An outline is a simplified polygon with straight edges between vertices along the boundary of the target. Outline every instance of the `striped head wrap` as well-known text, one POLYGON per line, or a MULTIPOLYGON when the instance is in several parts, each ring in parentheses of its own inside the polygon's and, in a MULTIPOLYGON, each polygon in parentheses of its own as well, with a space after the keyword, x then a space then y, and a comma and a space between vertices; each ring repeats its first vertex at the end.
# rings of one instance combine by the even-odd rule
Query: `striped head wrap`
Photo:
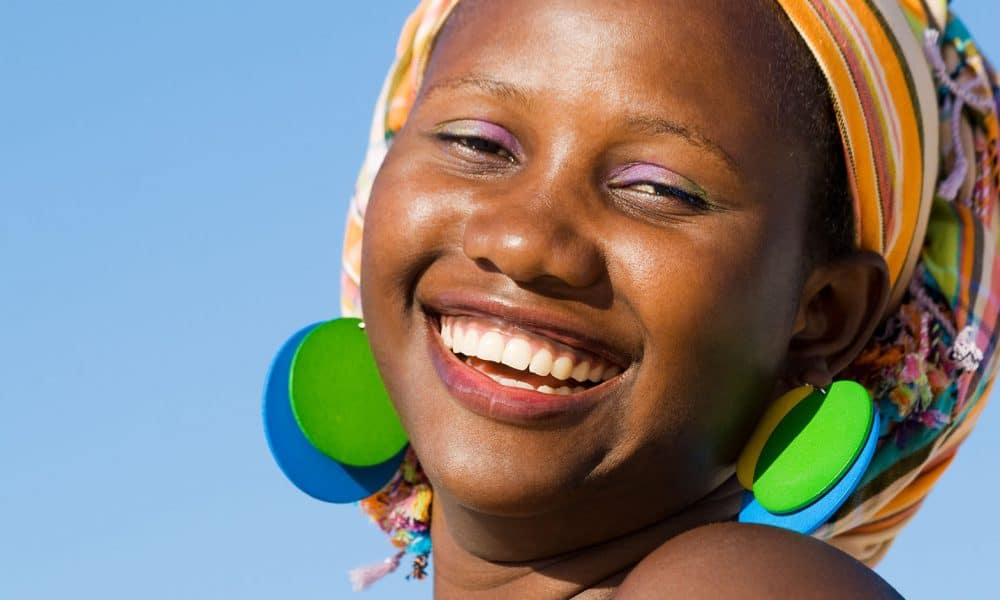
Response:
MULTIPOLYGON (((856 247, 882 254, 889 268, 892 290, 889 314, 861 354, 842 375, 865 385, 880 408, 882 432, 877 453, 858 489, 836 515, 814 534, 872 566, 881 558, 903 525, 908 522, 974 425, 984 405, 997 368, 997 319, 1000 312, 1000 257, 998 253, 1000 166, 998 162, 1000 82, 959 19, 948 10, 947 0, 776 0, 810 49, 828 83, 842 138, 854 211, 856 247)), ((392 67, 376 106, 369 147, 349 210, 344 245, 341 300, 344 315, 360 316, 361 241, 365 210, 374 177, 417 95, 436 35, 459 0, 424 0, 405 24, 392 67)), ((412 456, 386 490, 362 503, 365 511, 388 532, 399 548, 415 545, 425 565, 430 491, 412 456), (419 511, 400 515, 401 506, 413 505, 413 494, 420 494, 419 511)))

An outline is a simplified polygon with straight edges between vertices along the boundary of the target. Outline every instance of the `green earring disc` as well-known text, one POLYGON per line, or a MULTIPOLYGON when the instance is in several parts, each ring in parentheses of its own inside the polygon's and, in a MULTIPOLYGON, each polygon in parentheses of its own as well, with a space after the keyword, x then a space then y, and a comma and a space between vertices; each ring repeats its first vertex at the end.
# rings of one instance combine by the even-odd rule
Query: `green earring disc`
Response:
POLYGON ((381 464, 396 455, 407 442, 407 437, 381 380, 367 339, 358 319, 337 319, 320 325, 307 335, 295 353, 290 370, 289 387, 292 409, 298 425, 309 442, 325 455, 349 466, 366 467, 381 464))
POLYGON ((794 512, 814 502, 837 483, 851 467, 864 446, 873 423, 874 407, 866 389, 854 381, 838 381, 833 384, 825 396, 818 390, 807 397, 788 413, 775 429, 761 451, 754 473, 753 492, 759 503, 770 512, 780 514, 794 512))

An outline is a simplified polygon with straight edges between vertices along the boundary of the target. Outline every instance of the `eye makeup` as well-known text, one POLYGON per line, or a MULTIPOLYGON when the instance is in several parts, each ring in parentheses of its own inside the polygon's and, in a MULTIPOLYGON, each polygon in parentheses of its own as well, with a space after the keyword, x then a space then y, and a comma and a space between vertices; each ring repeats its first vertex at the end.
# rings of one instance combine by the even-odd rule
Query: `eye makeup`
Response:
MULTIPOLYGON (((454 141, 477 141, 486 143, 477 146, 495 145, 513 157, 518 157, 522 155, 522 148, 516 138, 506 129, 496 124, 479 120, 467 119, 445 123, 434 128, 433 133, 439 137, 454 141)), ((467 144, 472 150, 477 148, 471 144, 467 144)))
POLYGON ((611 188, 624 189, 628 188, 655 196, 674 197, 699 209, 710 209, 714 204, 709 201, 707 193, 703 189, 686 178, 662 167, 649 163, 636 162, 620 166, 610 172, 608 184, 611 188), (647 187, 649 191, 639 189, 647 187))

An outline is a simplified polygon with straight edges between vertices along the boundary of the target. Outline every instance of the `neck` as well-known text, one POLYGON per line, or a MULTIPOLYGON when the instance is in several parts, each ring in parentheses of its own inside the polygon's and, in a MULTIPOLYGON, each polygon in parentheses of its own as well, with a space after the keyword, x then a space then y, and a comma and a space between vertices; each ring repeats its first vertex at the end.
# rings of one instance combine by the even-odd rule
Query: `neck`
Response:
MULTIPOLYGON (((516 597, 609 599, 634 566, 673 536, 709 523, 732 520, 739 509, 742 491, 733 478, 684 510, 654 520, 622 534, 548 553, 537 544, 531 545, 534 551, 519 558, 512 553, 493 553, 489 556, 463 542, 472 539, 482 539, 484 532, 492 532, 497 540, 514 538, 540 540, 566 537, 565 530, 573 524, 561 523, 562 535, 540 535, 537 527, 528 535, 520 535, 522 520, 475 515, 436 493, 433 505, 432 536, 434 543, 434 583, 436 599, 467 598, 473 600, 516 597)), ((604 515, 594 520, 579 520, 574 527, 593 532, 590 522, 612 526, 620 522, 617 515, 604 515)))

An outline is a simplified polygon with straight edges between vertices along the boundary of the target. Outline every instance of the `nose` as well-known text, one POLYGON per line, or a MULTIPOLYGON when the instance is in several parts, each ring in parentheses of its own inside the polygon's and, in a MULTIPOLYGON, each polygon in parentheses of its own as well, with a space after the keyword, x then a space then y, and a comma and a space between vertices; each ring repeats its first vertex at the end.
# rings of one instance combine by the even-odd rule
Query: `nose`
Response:
POLYGON ((579 216, 585 208, 578 202, 568 201, 557 196, 541 193, 518 193, 513 185, 510 192, 478 202, 466 223, 463 244, 465 254, 482 268, 501 273, 523 286, 582 289, 591 288, 602 280, 605 270, 604 260, 600 249, 591 237, 583 233, 579 216), (511 196, 520 195, 520 200, 511 196))

